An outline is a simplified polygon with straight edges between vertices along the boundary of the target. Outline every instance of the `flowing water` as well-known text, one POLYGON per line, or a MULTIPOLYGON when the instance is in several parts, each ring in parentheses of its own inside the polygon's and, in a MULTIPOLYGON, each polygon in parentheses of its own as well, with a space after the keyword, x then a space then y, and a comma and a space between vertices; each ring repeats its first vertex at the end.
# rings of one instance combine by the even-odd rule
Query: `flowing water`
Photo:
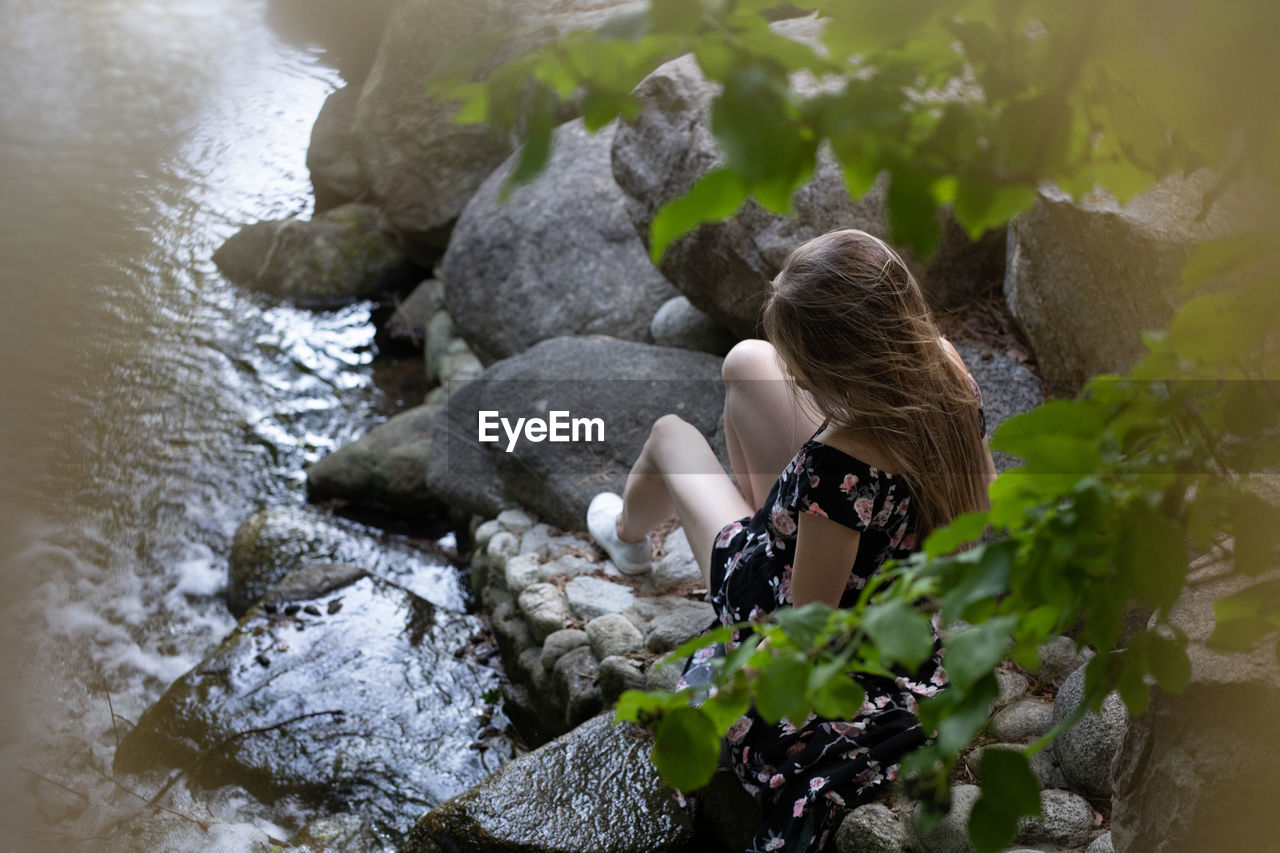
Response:
MULTIPOLYGON (((0 313, 0 470, 5 726, 0 732, 0 773, 13 788, 0 836, 13 849, 90 849, 56 826, 78 825, 81 838, 95 808, 104 820, 139 803, 104 779, 117 735, 235 624, 221 598, 230 539, 237 524, 261 505, 304 502, 303 465, 363 431, 393 405, 372 382, 374 352, 369 303, 323 314, 303 311, 242 292, 220 278, 209 259, 213 249, 243 222, 310 213, 310 184, 304 161, 310 127, 326 95, 342 82, 318 50, 286 43, 268 26, 266 0, 0 0, 0 261, 4 298, 0 313)), ((209 794, 177 792, 173 804, 212 827, 168 815, 175 827, 155 849, 250 849, 289 832, 305 815, 259 805, 233 790, 209 794)))

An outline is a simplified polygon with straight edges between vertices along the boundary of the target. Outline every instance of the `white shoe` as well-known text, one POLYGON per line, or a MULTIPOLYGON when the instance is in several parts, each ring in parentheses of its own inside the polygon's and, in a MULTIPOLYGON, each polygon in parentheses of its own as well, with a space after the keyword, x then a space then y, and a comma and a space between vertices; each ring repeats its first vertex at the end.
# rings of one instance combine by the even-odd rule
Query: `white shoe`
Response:
POLYGON ((651 551, 647 536, 643 541, 634 543, 626 542, 618 538, 616 524, 623 506, 623 497, 611 492, 601 492, 592 499, 587 512, 587 528, 594 540, 604 549, 620 572, 627 575, 639 575, 651 571, 651 551))

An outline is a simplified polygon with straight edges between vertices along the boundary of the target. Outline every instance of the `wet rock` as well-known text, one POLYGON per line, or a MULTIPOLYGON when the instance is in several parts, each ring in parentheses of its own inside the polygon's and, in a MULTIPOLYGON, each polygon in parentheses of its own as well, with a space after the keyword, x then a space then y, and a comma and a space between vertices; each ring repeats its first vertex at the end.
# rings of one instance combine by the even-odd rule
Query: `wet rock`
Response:
POLYGON ((228 239, 212 256, 220 271, 231 281, 309 307, 327 307, 367 298, 407 285, 420 276, 417 268, 406 258, 381 211, 369 205, 347 204, 319 214, 309 221, 292 219, 261 222, 247 226, 228 239))
POLYGON ((685 296, 675 296, 663 303, 654 315, 650 325, 650 333, 654 343, 660 345, 701 351, 723 356, 738 341, 734 335, 703 312, 693 306, 685 296))
POLYGON ((448 612, 385 580, 365 575, 337 589, 323 572, 312 572, 313 589, 297 577, 285 580, 293 593, 319 592, 291 604, 314 605, 326 616, 301 618, 255 606, 226 639, 143 714, 115 752, 115 773, 134 773, 155 767, 183 767, 191 780, 203 786, 240 785, 262 801, 290 795, 313 805, 340 810, 359 801, 363 815, 380 831, 396 835, 408 830, 410 816, 466 790, 512 757, 511 744, 491 738, 485 750, 470 750, 481 728, 475 711, 485 703, 480 694, 498 685, 497 673, 455 658, 452 652, 481 627, 477 619, 460 612, 448 612), (340 598, 344 607, 327 615, 328 603, 340 598))
POLYGON ((333 206, 358 199, 363 191, 363 182, 353 134, 356 107, 360 94, 360 86, 349 85, 336 90, 328 96, 314 124, 305 161, 310 172, 316 198, 316 210, 322 211, 333 206))
MULTIPOLYGON (((1111 765, 1123 737, 1128 720, 1127 710, 1118 693, 1112 692, 1104 700, 1100 713, 1087 713, 1073 726, 1060 734, 1052 745, 1058 762, 1072 789, 1092 797, 1108 797, 1112 794, 1111 765)), ((1059 689, 1053 704, 1053 724, 1057 724, 1068 716, 1082 701, 1086 667, 1082 666, 1069 676, 1059 689)))
POLYGON ((548 635, 542 647, 541 664, 545 669, 552 669, 557 661, 567 652, 579 647, 589 645, 589 638, 587 632, 579 629, 568 628, 555 631, 548 635))
POLYGON ((926 832, 921 832, 919 828, 924 814, 924 805, 920 804, 916 807, 911 828, 914 842, 929 853, 972 853, 973 848, 968 839, 967 826, 972 809, 980 795, 980 788, 975 785, 956 785, 951 788, 951 806, 949 811, 926 832))
POLYGON ((598 713, 602 707, 602 698, 598 680, 598 664, 589 647, 578 647, 567 652, 558 659, 553 667, 551 681, 551 694, 555 708, 563 713, 562 731, 566 731, 581 722, 598 713))
MULTIPOLYGON (((763 821, 763 816, 759 803, 746 790, 734 772, 726 766, 723 761, 714 774, 710 783, 698 791, 699 817, 724 850, 739 851, 746 849, 763 821)), ((700 828, 699 836, 705 831, 700 828)))
POLYGON ((569 618, 569 610, 564 596, 555 585, 544 583, 529 586, 519 594, 519 604, 534 638, 540 642, 553 632, 562 629, 569 618))
POLYGON ((389 338, 394 342, 421 349, 425 346, 428 324, 433 316, 443 307, 443 285, 438 279, 427 279, 419 284, 403 301, 398 302, 392 315, 385 323, 385 329, 389 338))
POLYGON ((989 730, 993 737, 1005 742, 1017 742, 1041 736, 1051 727, 1053 719, 1053 704, 1032 700, 1023 700, 1003 708, 991 719, 989 730))
POLYGON ((651 651, 659 653, 669 651, 706 631, 716 620, 714 608, 707 602, 688 601, 672 607, 665 612, 655 616, 649 626, 645 640, 646 647, 651 651))
POLYGON ((648 758, 650 742, 645 734, 630 724, 614 724, 612 713, 604 713, 540 749, 521 757, 475 788, 431 811, 418 823, 403 850, 407 853, 426 853, 428 841, 461 852, 557 850, 566 853, 673 851, 682 849, 693 839, 691 817, 677 804, 672 791, 660 781, 648 758))
POLYGON ((1078 795, 1067 791, 1049 789, 1041 791, 1040 798, 1043 818, 1023 818, 1019 820, 1015 841, 1022 844, 1044 844, 1072 848, 1082 847, 1088 843, 1094 824, 1094 811, 1087 801, 1078 795))
POLYGON ((1187 633, 1192 678, 1184 693, 1174 696, 1152 687, 1148 709, 1130 721, 1113 766, 1114 795, 1111 831, 1115 848, 1128 853, 1167 853, 1202 850, 1263 850, 1275 847, 1275 827, 1267 818, 1275 810, 1276 768, 1280 761, 1280 742, 1275 723, 1280 717, 1280 669, 1273 642, 1264 641, 1253 648, 1224 655, 1211 650, 1204 644, 1215 625, 1212 603, 1256 580, 1274 580, 1280 573, 1273 572, 1249 579, 1229 574, 1188 587, 1170 613, 1169 620, 1187 633))
POLYGON ((460 125, 453 121, 458 101, 428 93, 429 78, 443 55, 490 33, 497 41, 484 49, 486 74, 501 62, 547 42, 559 32, 600 25, 620 3, 607 0, 530 0, 515 6, 501 0, 398 0, 356 108, 355 135, 360 164, 370 199, 384 208, 397 229, 405 234, 415 255, 427 257, 444 249, 451 225, 487 176, 512 152, 512 141, 484 125, 460 125))
POLYGON ((300 507, 272 507, 260 511, 238 526, 233 540, 229 563, 228 606, 234 615, 241 616, 275 584, 291 572, 316 561, 365 567, 371 573, 400 584, 433 603, 450 609, 463 610, 465 598, 457 572, 449 566, 446 557, 403 545, 355 524, 300 507))
POLYGON ((620 613, 634 606, 636 597, 631 588, 624 585, 589 576, 580 576, 572 579, 565 587, 565 596, 573 616, 580 619, 591 620, 603 615, 620 613))
POLYGON ((646 677, 640 662, 621 656, 610 656, 599 660, 598 680, 604 704, 609 707, 614 704, 624 691, 645 689, 646 677))
POLYGON ((346 853, 384 853, 387 848, 386 842, 359 816, 351 814, 339 814, 311 821, 288 841, 290 845, 281 853, 311 853, 318 850, 342 851, 346 853))
POLYGON ((356 504, 370 505, 416 516, 426 513, 443 514, 448 508, 427 489, 425 475, 427 462, 432 452, 432 427, 446 407, 442 402, 422 405, 396 415, 370 430, 360 438, 323 457, 307 470, 308 498, 319 501, 337 498, 356 504))
POLYGON ((1144 350, 1140 336, 1143 331, 1166 328, 1179 301, 1182 265, 1197 243, 1256 227, 1260 212, 1256 200, 1244 197, 1240 182, 1209 209, 1207 217, 1197 221, 1205 195, 1218 178, 1206 168, 1186 177, 1169 177, 1122 207, 1108 196, 1094 196, 1077 205, 1064 192, 1044 188, 1035 206, 1010 223, 1004 294, 1009 307, 1030 340, 1045 379, 1078 382, 1100 373, 1123 372, 1144 350))
POLYGON ((613 125, 592 134, 577 119, 554 130, 552 154, 546 168, 532 182, 513 188, 505 201, 499 198, 518 158, 514 155, 485 180, 459 217, 439 272, 446 283, 447 308, 458 330, 482 361, 490 362, 517 354, 541 340, 564 335, 606 334, 620 339, 648 341, 650 316, 676 291, 652 265, 625 209, 625 198, 611 176, 610 151, 614 133, 613 125))
POLYGON ((708 354, 600 337, 557 338, 541 342, 525 352, 490 366, 480 377, 451 392, 447 418, 437 423, 434 441, 446 451, 428 466, 428 485, 442 500, 467 511, 491 516, 504 507, 488 506, 506 499, 569 531, 584 528, 586 507, 597 491, 622 489, 627 473, 657 417, 674 412, 695 426, 724 455, 718 425, 723 406, 719 359, 708 354), (508 453, 507 442, 481 443, 477 441, 478 411, 499 411, 507 418, 547 418, 552 410, 604 421, 604 441, 552 442, 521 441, 508 453))
POLYGON ((630 619, 620 613, 607 613, 591 619, 586 629, 592 654, 599 660, 616 655, 621 655, 643 648, 644 642, 642 636, 630 619))
POLYGON ((910 840, 908 831, 888 808, 881 804, 873 803, 857 807, 844 818, 836 834, 835 845, 838 853, 903 853, 910 840))
MULTIPOLYGON (((841 166, 825 147, 820 152, 813 178, 794 196, 794 216, 770 214, 752 200, 738 213, 723 222, 705 224, 675 242, 664 255, 659 268, 691 303, 739 337, 758 336, 757 321, 767 288, 791 250, 804 241, 837 228, 859 228, 882 237, 887 235, 886 181, 882 179, 862 199, 850 200, 841 166)), ((630 199, 629 211, 640 235, 647 240, 653 218, 661 205, 686 193, 698 178, 719 167, 725 159, 710 129, 711 103, 720 87, 705 77, 693 56, 685 56, 662 65, 642 81, 633 92, 642 108, 635 120, 618 128, 613 147, 614 178, 630 199)), ((947 304, 970 296, 1002 279, 1005 248, 1002 228, 972 244, 950 217, 945 217, 943 245, 927 265, 909 260, 935 304, 947 304)), ((820 30, 820 23, 810 18, 773 26, 798 41, 813 40, 820 30)), ((797 77, 792 87, 799 90, 810 84, 797 77)))

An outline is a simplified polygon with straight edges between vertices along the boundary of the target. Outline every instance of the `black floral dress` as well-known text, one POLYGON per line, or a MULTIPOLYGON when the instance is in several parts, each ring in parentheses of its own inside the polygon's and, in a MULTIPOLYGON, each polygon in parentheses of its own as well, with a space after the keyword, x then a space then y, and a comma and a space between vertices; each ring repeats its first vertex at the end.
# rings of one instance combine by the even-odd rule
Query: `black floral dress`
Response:
MULTIPOLYGON (((829 720, 812 714, 798 725, 785 719, 771 726, 751 711, 731 726, 726 738, 735 771, 745 786, 765 807, 764 823, 746 851, 819 851, 829 843, 843 811, 874 799, 882 786, 896 778, 900 759, 927 740, 916 716, 919 701, 946 686, 937 643, 934 655, 918 671, 895 678, 858 677, 867 695, 861 713, 852 721, 829 720)), ((709 597, 724 625, 760 619, 774 609, 792 604, 790 587, 799 513, 818 515, 859 531, 862 538, 840 606, 851 606, 869 578, 888 558, 908 556, 916 546, 915 514, 905 481, 815 439, 821 429, 799 449, 778 478, 762 508, 753 516, 733 522, 721 530, 713 546, 709 597)), ((704 684, 710 680, 712 659, 724 649, 705 648, 687 666, 680 686, 704 684)), ((983 423, 980 392, 970 376, 983 423)))

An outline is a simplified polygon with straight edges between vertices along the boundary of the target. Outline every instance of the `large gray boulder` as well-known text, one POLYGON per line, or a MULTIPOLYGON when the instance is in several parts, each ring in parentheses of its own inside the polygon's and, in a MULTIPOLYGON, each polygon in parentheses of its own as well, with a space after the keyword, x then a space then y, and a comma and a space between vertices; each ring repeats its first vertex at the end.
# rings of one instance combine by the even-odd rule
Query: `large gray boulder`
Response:
POLYGON ((363 182, 356 150, 354 132, 356 106, 360 96, 360 86, 349 85, 336 90, 327 97, 314 123, 305 161, 311 175, 317 210, 323 210, 345 202, 357 200, 363 191, 363 182))
POLYGON ((1114 793, 1111 831, 1115 849, 1132 853, 1170 853, 1194 850, 1262 850, 1275 848, 1274 809, 1280 749, 1276 720, 1280 718, 1280 665, 1277 661, 1274 636, 1250 650, 1221 655, 1204 645, 1214 626, 1212 602, 1243 587, 1247 579, 1225 573, 1218 577, 1196 577, 1172 611, 1169 619, 1188 633, 1192 675, 1190 684, 1180 696, 1152 688, 1148 710, 1130 721, 1113 766, 1114 793))
MULTIPOLYGON (((1065 777, 1072 789, 1091 797, 1109 797, 1113 792, 1111 769, 1116 752, 1123 737, 1128 720, 1127 710, 1119 694, 1113 692, 1106 697, 1099 713, 1087 713, 1074 725, 1058 736, 1053 745, 1054 752, 1065 777)), ((1053 724, 1057 725, 1079 705, 1083 697, 1086 667, 1082 665, 1065 680, 1055 697, 1053 707, 1053 724)))
POLYGON ((597 26, 626 3, 613 0, 532 0, 515 4, 501 0, 398 0, 392 11, 385 34, 357 104, 354 130, 361 172, 369 197, 385 209, 394 225, 407 236, 411 250, 421 257, 436 254, 445 246, 450 228, 478 186, 512 152, 512 141, 484 125, 460 125, 453 122, 458 102, 428 93, 428 83, 440 60, 490 33, 494 39, 474 50, 484 50, 488 60, 484 73, 524 51, 545 44, 558 33, 597 26))
POLYGON ((545 170, 530 183, 514 188, 505 202, 499 199, 502 188, 516 164, 515 154, 487 178, 460 215, 439 272, 446 285, 446 306, 456 328, 485 363, 520 353, 542 339, 563 335, 607 334, 622 339, 648 341, 650 318, 676 291, 652 265, 626 211, 625 198, 612 177, 610 157, 614 125, 591 135, 579 119, 556 128, 551 158, 545 170))
MULTIPOLYGON (((792 249, 809 239, 838 228, 858 228, 884 238, 887 234, 886 180, 879 180, 861 200, 850 199, 840 165, 826 148, 821 148, 814 176, 795 194, 793 217, 772 214, 750 200, 739 213, 722 222, 702 225, 670 246, 659 265, 663 273, 695 306, 740 337, 758 336, 758 315, 771 281, 792 249)), ((704 76, 693 56, 687 55, 660 66, 637 86, 634 94, 643 108, 635 120, 618 128, 614 141, 613 164, 616 181, 629 198, 629 213, 646 243, 655 214, 662 205, 685 194, 701 176, 721 166, 725 159, 710 129, 711 104, 720 86, 704 76)), ((907 259, 935 304, 950 304, 1000 281, 1003 273, 1004 231, 992 232, 973 245, 949 216, 943 215, 944 243, 927 263, 907 259)), ((820 30, 820 23, 810 17, 775 23, 774 29, 799 41, 813 40, 820 30)), ((815 84, 798 75, 791 84, 800 92, 815 84)))
POLYGON ((426 466, 432 450, 431 434, 434 423, 444 412, 445 402, 432 402, 403 412, 376 426, 363 436, 320 459, 307 470, 307 486, 309 497, 315 501, 336 498, 358 504, 371 505, 411 514, 444 512, 447 508, 426 486, 426 466))
POLYGON ((512 744, 502 736, 486 740, 482 749, 471 748, 481 738, 483 693, 498 686, 500 674, 453 655, 482 626, 476 617, 439 608, 399 586, 341 566, 312 566, 287 579, 288 593, 269 594, 205 660, 171 686, 124 737, 115 756, 115 773, 135 773, 157 766, 184 768, 189 779, 205 786, 240 785, 264 801, 288 795, 317 806, 345 810, 357 803, 361 816, 392 837, 408 832, 413 817, 479 782, 514 756, 512 744))
POLYGON ((444 555, 408 546, 360 525, 300 507, 269 507, 256 513, 241 524, 234 535, 230 557, 227 595, 229 608, 234 615, 241 616, 271 588, 292 572, 314 562, 340 563, 361 566, 377 576, 394 582, 438 606, 460 610, 464 609, 466 599, 457 572, 444 555))
POLYGON ((327 307, 367 298, 410 284, 421 275, 401 249, 387 219, 376 207, 360 204, 346 204, 318 215, 309 221, 293 219, 266 221, 248 225, 227 240, 212 256, 220 271, 232 282, 310 307, 327 307))
POLYGON ((1205 168, 1185 178, 1169 177, 1122 207, 1111 196, 1094 196, 1075 204, 1065 192, 1044 188, 1034 207, 1014 220, 1009 229, 1004 295, 1010 309, 1030 340, 1045 379, 1076 383, 1100 373, 1122 372, 1145 351, 1140 337, 1144 331, 1166 329, 1180 300, 1181 267, 1197 243, 1257 225, 1261 203, 1236 190, 1217 200, 1203 220, 1197 220, 1207 191, 1215 184, 1216 176, 1205 168))
POLYGON ((510 763, 491 778, 426 814, 414 829, 402 853, 432 853, 439 848, 466 853, 533 853, 538 850, 571 853, 672 851, 684 849, 693 839, 690 814, 677 804, 673 791, 661 782, 648 757, 650 741, 646 733, 630 724, 614 724, 613 712, 603 713, 549 744, 510 763))
MULTIPOLYGON (((547 521, 566 529, 584 529, 586 505, 599 490, 621 491, 627 474, 657 417, 674 412, 695 426, 724 456, 718 427, 723 401, 719 358, 706 354, 602 337, 560 337, 541 342, 525 352, 491 365, 479 378, 462 385, 450 394, 446 417, 437 422, 431 443, 444 451, 428 468, 428 486, 438 495, 456 505, 475 507, 507 499, 531 510, 547 521), (480 411, 498 412, 513 425, 517 418, 548 418, 551 411, 569 412, 572 418, 600 418, 603 422, 603 441, 586 440, 586 430, 579 431, 579 441, 519 440, 511 450, 504 429, 496 427, 497 442, 479 442, 480 411)), ((475 512, 495 515, 493 506, 475 512)))

